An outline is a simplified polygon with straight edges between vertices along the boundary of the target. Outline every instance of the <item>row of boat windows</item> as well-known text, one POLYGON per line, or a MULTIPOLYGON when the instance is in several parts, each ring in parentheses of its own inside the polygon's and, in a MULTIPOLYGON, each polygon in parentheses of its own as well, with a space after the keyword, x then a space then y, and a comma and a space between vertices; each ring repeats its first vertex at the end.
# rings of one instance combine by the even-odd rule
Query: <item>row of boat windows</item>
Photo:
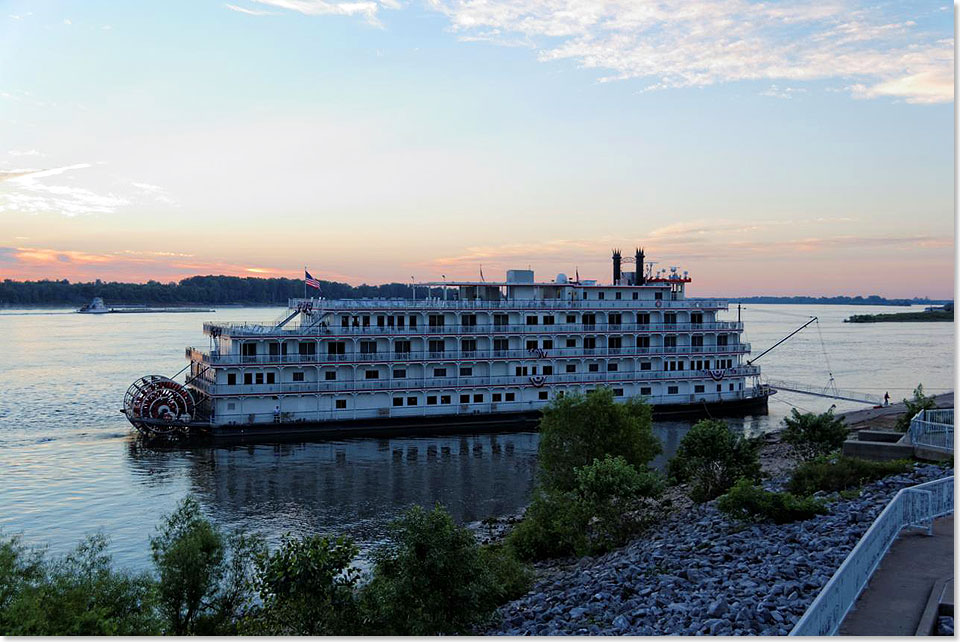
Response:
MULTIPOLYGON (((503 393, 462 393, 458 395, 449 394, 443 395, 427 395, 424 400, 426 405, 452 405, 456 396, 460 405, 487 403, 510 403, 516 401, 516 393, 511 392, 503 393)), ((417 396, 396 396, 392 398, 392 407, 419 406, 421 399, 417 396)), ((347 409, 348 400, 344 399, 336 399, 334 405, 337 410, 347 409)), ((551 399, 549 390, 539 390, 538 395, 538 400, 545 401, 551 399)), ((666 390, 667 395, 679 395, 679 385, 669 385, 666 390)), ((652 387, 640 387, 638 395, 643 396, 652 396, 652 387)), ((694 389, 694 394, 704 394, 706 390, 706 384, 695 384, 694 389)), ((625 393, 623 388, 613 388, 614 397, 623 397, 625 393)), ((740 390, 741 384, 728 383, 728 391, 740 390)), ((552 398, 560 398, 564 396, 564 391, 557 391, 552 398)), ((723 384, 716 384, 716 393, 722 392, 723 384)), ((230 403, 228 409, 234 409, 234 404, 230 403)))
MULTIPOLYGON (((576 348, 578 339, 572 337, 556 342, 552 339, 529 339, 525 341, 525 349, 532 350, 540 348, 549 350, 555 347, 576 348)), ((327 355, 342 355, 347 353, 347 341, 326 341, 327 355)), ((412 352, 412 342, 408 340, 394 340, 391 350, 398 355, 412 352)), ((364 354, 377 354, 379 349, 378 342, 371 340, 359 341, 359 353, 364 354)), ((432 339, 427 341, 427 351, 432 352, 446 352, 447 339, 432 339)), ((300 342, 297 351, 302 356, 316 355, 317 351, 317 342, 300 342)), ((497 351, 510 351, 510 339, 506 337, 495 337, 492 341, 492 350, 497 351)), ((460 340, 460 350, 464 352, 474 352, 478 350, 478 340, 473 337, 460 340)), ((288 344, 270 343, 269 348, 269 356, 288 355, 288 344)), ((623 336, 607 336, 605 347, 615 349, 624 348, 623 336)), ((241 356, 257 356, 257 343, 241 343, 241 356)), ((595 350, 598 346, 598 337, 586 336, 582 338, 582 348, 595 350)), ((635 339, 635 347, 651 347, 650 336, 638 335, 635 339)), ((689 344, 694 347, 704 347, 704 335, 691 335, 689 344)), ((663 347, 678 347, 677 336, 663 336, 663 347)), ((717 334, 716 339, 716 346, 729 346, 729 334, 717 334)))
MULTIPOLYGON (((375 322, 376 327, 399 328, 409 327, 415 329, 418 325, 418 315, 342 315, 340 319, 341 327, 370 327, 375 322)), ((553 314, 533 314, 524 316, 525 325, 555 325, 559 319, 561 323, 571 324, 596 325, 598 316, 594 313, 583 313, 579 322, 576 314, 557 315, 553 314)), ((429 314, 427 319, 429 328, 440 328, 446 326, 446 314, 429 314)), ((471 327, 478 326, 476 314, 461 314, 459 326, 471 327)), ((508 314, 493 314, 492 319, 492 326, 504 326, 511 325, 508 314)), ((607 313, 605 323, 612 325, 619 325, 623 323, 622 313, 607 313)), ((678 322, 677 312, 664 312, 663 323, 674 324, 678 322)), ((691 312, 689 323, 700 324, 704 322, 703 312, 691 312)), ((651 314, 643 312, 636 315, 638 324, 651 324, 651 314)))
MULTIPOLYGON (((272 384, 277 383, 276 372, 243 372, 243 385, 272 384)), ((711 362, 715 368, 733 368, 733 359, 720 359, 716 360, 689 360, 689 370, 711 369, 711 362)), ((542 366, 515 366, 515 376, 555 375, 554 365, 544 365, 542 366)), ((431 374, 433 378, 446 378, 455 376, 454 373, 461 377, 470 377, 474 375, 474 367, 466 366, 458 369, 444 368, 434 368, 431 374)), ((663 361, 663 371, 684 371, 688 363, 682 360, 663 361)), ((368 369, 363 371, 363 378, 367 380, 375 380, 380 378, 380 370, 368 369)), ((395 368, 392 372, 392 379, 407 379, 407 370, 403 368, 395 368)), ((305 372, 291 372, 291 382, 305 382, 305 372)), ((578 372, 578 364, 565 364, 563 373, 574 374, 578 372)), ((227 373, 227 385, 237 385, 238 381, 237 373, 227 373)), ((324 381, 337 381, 337 371, 325 371, 324 381)), ((619 364, 610 361, 606 366, 606 372, 619 372, 619 364)), ((587 373, 600 373, 600 364, 592 363, 587 366, 587 373)), ((641 371, 652 370, 652 363, 646 361, 639 363, 641 371)))

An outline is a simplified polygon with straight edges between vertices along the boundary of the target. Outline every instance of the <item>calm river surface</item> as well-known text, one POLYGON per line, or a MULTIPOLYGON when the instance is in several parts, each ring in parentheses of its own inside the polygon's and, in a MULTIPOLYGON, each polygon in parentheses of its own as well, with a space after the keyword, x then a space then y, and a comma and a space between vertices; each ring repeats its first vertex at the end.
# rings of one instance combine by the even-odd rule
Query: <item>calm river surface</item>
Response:
MULTIPOLYGON (((534 482, 538 438, 535 433, 380 439, 352 439, 298 444, 159 450, 139 446, 119 409, 128 384, 142 374, 174 374, 184 365, 183 347, 208 345, 200 327, 204 320, 271 322, 282 313, 278 308, 219 309, 216 313, 78 315, 66 310, 1 310, 0 315, 0 527, 4 534, 22 533, 28 543, 47 544, 54 553, 66 551, 85 535, 101 530, 110 537, 116 560, 132 568, 149 565, 148 539, 159 519, 187 494, 195 495, 211 519, 228 528, 239 527, 265 534, 272 542, 285 532, 343 532, 354 536, 365 549, 381 539, 386 523, 409 505, 442 502, 460 522, 516 512, 527 502, 534 482)), ((820 318, 819 331, 814 324, 760 360, 765 377, 826 386, 829 365, 839 387, 902 399, 919 381, 931 392, 953 389, 954 329, 953 323, 842 324, 843 319, 855 313, 907 311, 903 307, 752 305, 743 307, 744 337, 758 354, 814 315, 820 318)), ((775 428, 793 405, 812 411, 826 410, 831 400, 780 392, 770 400, 770 415, 735 421, 752 434, 775 428)), ((667 455, 673 452, 690 422, 663 422, 655 425, 667 455)), ((864 407, 840 402, 839 411, 864 407)), ((736 305, 723 318, 736 319, 736 305)))

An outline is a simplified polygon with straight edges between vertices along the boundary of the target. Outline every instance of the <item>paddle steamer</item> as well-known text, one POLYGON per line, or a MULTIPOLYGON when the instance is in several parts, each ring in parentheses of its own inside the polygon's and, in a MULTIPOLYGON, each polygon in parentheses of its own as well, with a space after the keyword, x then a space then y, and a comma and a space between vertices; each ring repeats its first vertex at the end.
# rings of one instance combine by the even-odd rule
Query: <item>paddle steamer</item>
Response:
POLYGON ((655 272, 639 249, 632 258, 614 251, 612 281, 607 284, 559 275, 549 281, 537 281, 532 270, 508 270, 504 281, 427 282, 414 285, 411 298, 330 300, 321 297, 290 300, 289 313, 272 325, 205 322, 202 330, 209 338, 209 349, 186 348, 189 372, 184 384, 156 375, 140 378, 126 393, 124 412, 137 429, 150 434, 197 434, 252 437, 304 433, 338 434, 449 429, 507 429, 535 421, 541 409, 559 396, 609 386, 617 400, 644 397, 659 417, 765 414, 770 390, 759 383, 760 368, 745 361, 751 345, 741 341, 742 322, 717 318, 728 302, 685 298, 690 276, 676 268, 655 272), (632 272, 622 270, 623 262, 636 265, 632 272))

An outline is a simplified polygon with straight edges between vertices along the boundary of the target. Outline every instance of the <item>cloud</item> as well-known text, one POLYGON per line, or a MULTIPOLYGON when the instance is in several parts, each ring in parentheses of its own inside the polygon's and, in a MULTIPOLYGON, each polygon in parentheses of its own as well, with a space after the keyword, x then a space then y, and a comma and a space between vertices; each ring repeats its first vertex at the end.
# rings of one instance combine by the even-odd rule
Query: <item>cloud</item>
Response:
POLYGON ((583 68, 601 70, 600 82, 630 79, 645 79, 647 90, 704 86, 747 80, 787 81, 840 80, 858 97, 892 96, 920 104, 952 101, 953 44, 950 38, 921 31, 913 20, 892 21, 877 4, 865 8, 847 1, 772 3, 743 0, 711 0, 695 3, 679 0, 643 1, 621 0, 429 0, 432 7, 449 18, 451 30, 467 41, 536 43, 539 61, 573 60, 583 68))
POLYGON ((92 166, 88 163, 80 163, 67 166, 49 169, 0 171, 0 212, 41 213, 52 212, 70 216, 93 213, 111 213, 130 200, 112 193, 102 194, 89 189, 65 184, 52 184, 40 179, 45 179, 92 166))
POLYGON ((230 4, 225 4, 224 6, 229 9, 233 11, 243 13, 248 15, 257 16, 272 15, 276 15, 275 12, 265 11, 261 10, 257 10, 245 8, 230 4))
POLYGON ((193 261, 191 254, 163 251, 123 250, 112 252, 98 252, 40 247, 0 247, 0 278, 23 279, 66 278, 73 280, 92 280, 97 279, 131 281, 145 281, 153 279, 177 280, 199 274, 219 274, 243 276, 285 276, 295 278, 301 276, 299 270, 264 267, 250 267, 222 261, 193 261))
MULTIPOLYGON (((379 26, 380 22, 377 15, 381 8, 396 9, 401 5, 395 0, 328 2, 324 0, 251 0, 255 3, 313 16, 333 15, 348 16, 362 16, 371 24, 379 26)), ((230 5, 226 6, 232 9, 252 14, 253 10, 246 10, 230 5)))

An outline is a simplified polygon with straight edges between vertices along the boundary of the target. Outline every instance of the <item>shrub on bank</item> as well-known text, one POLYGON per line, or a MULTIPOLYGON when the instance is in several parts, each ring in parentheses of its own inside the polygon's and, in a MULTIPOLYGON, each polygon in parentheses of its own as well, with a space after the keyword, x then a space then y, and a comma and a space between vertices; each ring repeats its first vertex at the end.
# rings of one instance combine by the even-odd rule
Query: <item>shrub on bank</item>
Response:
POLYGON ((874 461, 840 456, 835 458, 821 457, 801 464, 794 470, 788 485, 788 490, 797 495, 810 495, 819 491, 836 492, 859 487, 866 483, 891 475, 907 472, 912 469, 912 462, 906 460, 884 461, 874 461))
POLYGON ((416 505, 392 524, 388 544, 375 553, 375 566, 372 579, 362 590, 361 600, 370 633, 382 635, 425 635, 466 633, 489 617, 499 603, 502 593, 498 578, 470 531, 455 524, 449 514, 439 505, 429 512, 416 505))
POLYGON ((819 414, 811 413, 801 413, 795 408, 791 410, 791 415, 783 420, 785 428, 782 434, 783 441, 793 445, 803 459, 807 459, 832 452, 841 448, 847 437, 848 431, 843 418, 835 417, 832 406, 827 412, 819 414))
POLYGON ((769 521, 777 524, 781 524, 808 519, 819 514, 826 514, 828 510, 824 502, 808 497, 799 498, 788 492, 769 492, 747 479, 741 479, 725 494, 719 498, 718 509, 731 517, 742 521, 757 522, 769 521))
POLYGON ((361 572, 351 565, 359 550, 351 540, 341 537, 333 539, 314 535, 295 539, 287 535, 275 552, 261 551, 256 558, 256 581, 262 605, 245 618, 244 632, 263 635, 357 635, 361 620, 355 590, 361 572))
POLYGON ((936 402, 933 398, 927 397, 924 393, 922 384, 918 384, 917 388, 914 390, 912 399, 902 399, 906 407, 906 412, 898 417, 894 429, 901 432, 906 432, 909 428, 911 419, 922 410, 929 410, 936 409, 936 402))
POLYGON ((58 636, 67 635, 156 635, 162 632, 162 624, 155 605, 155 584, 149 576, 129 574, 113 570, 111 557, 106 553, 107 539, 100 534, 84 540, 75 551, 60 559, 50 560, 40 552, 25 548, 16 537, 0 540, 0 635, 58 636))
POLYGON ((601 459, 607 455, 622 457, 627 463, 639 468, 644 466, 661 452, 661 445, 652 431, 652 408, 637 397, 622 403, 615 402, 613 391, 608 388, 599 388, 584 395, 570 394, 557 398, 544 409, 540 425, 539 463, 541 484, 547 489, 564 492, 572 490, 576 484, 574 469, 589 465, 596 459, 601 459))
POLYGON ((566 492, 538 489, 522 521, 510 533, 507 541, 521 559, 537 559, 603 553, 621 544, 632 534, 640 530, 651 518, 651 512, 657 505, 649 500, 657 498, 663 490, 663 484, 658 475, 646 470, 638 470, 622 457, 607 456, 574 470, 575 488, 566 492))
POLYGON ((674 457, 669 461, 668 472, 671 479, 680 483, 692 483, 690 498, 701 503, 715 498, 726 492, 739 478, 758 479, 761 471, 759 460, 760 441, 734 432, 721 420, 702 420, 695 424, 683 438, 674 457))
POLYGON ((158 574, 157 597, 160 610, 168 625, 167 632, 176 635, 200 634, 213 635, 230 633, 241 615, 252 602, 253 590, 249 570, 254 556, 262 545, 258 540, 238 534, 228 537, 203 516, 196 500, 189 497, 182 501, 174 512, 162 521, 157 533, 150 541, 154 564, 158 574))

